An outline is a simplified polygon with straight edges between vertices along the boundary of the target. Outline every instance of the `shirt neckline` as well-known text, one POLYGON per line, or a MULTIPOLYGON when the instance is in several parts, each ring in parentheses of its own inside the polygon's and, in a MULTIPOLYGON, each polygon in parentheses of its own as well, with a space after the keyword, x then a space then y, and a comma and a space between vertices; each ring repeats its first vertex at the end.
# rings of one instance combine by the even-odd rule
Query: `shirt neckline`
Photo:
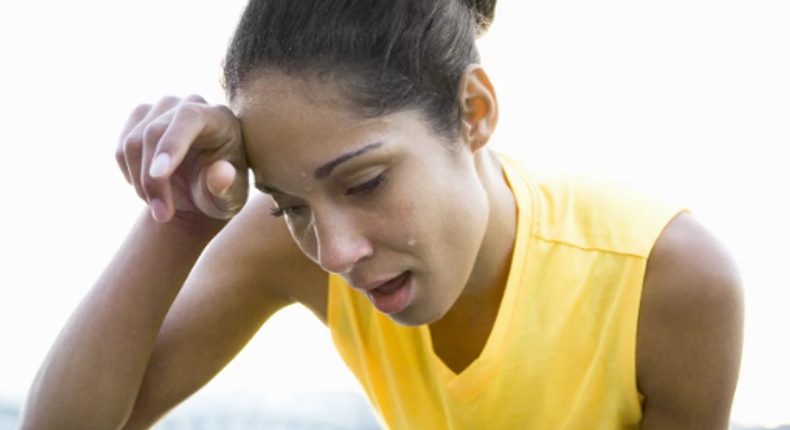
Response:
POLYGON ((516 236, 508 279, 492 330, 479 356, 466 367, 461 373, 457 374, 447 366, 441 358, 435 353, 429 326, 425 325, 420 326, 426 346, 436 365, 439 374, 446 384, 448 391, 463 400, 470 398, 479 392, 496 369, 501 357, 500 351, 508 336, 515 306, 521 286, 528 246, 528 239, 531 235, 534 205, 534 194, 525 179, 521 177, 507 157, 497 154, 496 155, 502 167, 506 182, 513 193, 517 209, 517 217, 516 236))

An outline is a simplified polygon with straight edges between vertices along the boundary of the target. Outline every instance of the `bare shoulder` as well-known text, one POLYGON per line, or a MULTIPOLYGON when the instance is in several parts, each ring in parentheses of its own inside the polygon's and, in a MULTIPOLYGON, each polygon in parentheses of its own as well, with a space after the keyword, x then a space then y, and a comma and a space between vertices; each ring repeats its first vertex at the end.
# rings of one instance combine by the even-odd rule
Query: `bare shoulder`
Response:
POLYGON ((270 213, 274 205, 270 197, 255 190, 245 208, 224 229, 210 246, 217 248, 211 253, 221 259, 223 255, 236 261, 227 261, 229 267, 246 272, 245 277, 255 280, 260 286, 282 296, 290 302, 299 302, 313 311, 322 321, 326 321, 326 313, 328 274, 312 261, 301 251, 292 237, 283 219, 272 217, 270 213))
POLYGON ((738 378, 743 338, 743 295, 740 275, 733 259, 723 244, 694 217, 687 213, 681 213, 670 222, 656 243, 648 260, 638 326, 637 351, 637 373, 639 388, 645 397, 643 429, 727 429, 732 402, 738 378))

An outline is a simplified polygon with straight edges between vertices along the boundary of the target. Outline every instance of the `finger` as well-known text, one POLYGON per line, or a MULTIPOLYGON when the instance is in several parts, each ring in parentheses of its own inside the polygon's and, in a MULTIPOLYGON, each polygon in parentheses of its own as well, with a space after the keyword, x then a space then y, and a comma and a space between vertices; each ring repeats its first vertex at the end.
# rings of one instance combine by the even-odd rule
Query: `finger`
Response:
POLYGON ((116 161, 123 175, 125 180, 131 185, 133 184, 131 179, 129 173, 128 167, 126 163, 126 159, 124 151, 124 147, 123 142, 117 147, 115 155, 116 161))
MULTIPOLYGON (((175 97, 164 97, 154 106, 148 109, 140 108, 136 110, 135 115, 141 114, 144 110, 147 112, 144 117, 133 125, 122 140, 122 150, 116 152, 123 152, 124 163, 126 172, 125 176, 134 187, 139 197, 145 201, 148 202, 141 184, 140 172, 142 160, 143 144, 144 132, 148 124, 164 113, 170 110, 177 105, 180 100, 175 97)), ((127 123, 127 126, 132 124, 134 120, 130 119, 127 123)), ((116 159, 120 158, 117 153, 116 159)))
POLYGON ((161 222, 169 220, 171 214, 175 213, 174 203, 172 200, 172 190, 170 180, 157 180, 151 177, 150 173, 153 154, 155 152, 161 138, 171 123, 173 116, 172 111, 161 116, 149 123, 144 132, 143 137, 142 154, 140 166, 140 178, 141 184, 147 199, 150 202, 152 211, 155 219, 161 222))
POLYGON ((139 179, 139 173, 142 157, 142 147, 143 145, 142 136, 134 135, 128 135, 123 144, 123 149, 125 168, 127 171, 127 175, 137 194, 142 200, 147 201, 145 194, 139 179))
MULTIPOLYGON (((175 205, 169 173, 176 170, 183 161, 183 156, 178 158, 171 157, 169 153, 160 151, 165 136, 173 127, 177 128, 184 123, 200 122, 201 107, 205 105, 205 101, 202 97, 195 95, 190 95, 182 101, 177 106, 148 124, 144 133, 142 158, 140 175, 144 191, 150 203, 154 218, 161 222, 167 222, 175 213, 175 205)), ((177 143, 185 154, 193 144, 194 139, 187 135, 181 137, 177 143)))
POLYGON ((208 168, 206 176, 207 186, 208 189, 214 197, 223 198, 227 197, 228 191, 235 181, 236 175, 236 169, 230 162, 223 160, 215 162, 208 168))
POLYGON ((165 133, 161 138, 154 157, 151 174, 155 178, 166 178, 180 165, 190 148, 205 149, 217 148, 230 143, 229 139, 240 139, 240 130, 231 130, 232 127, 237 127, 238 120, 229 112, 205 104, 186 101, 180 104, 176 110, 174 117, 165 133))
POLYGON ((208 105, 208 103, 202 96, 195 94, 191 94, 186 97, 183 100, 187 102, 191 102, 208 105))
POLYGON ((239 173, 238 169, 229 162, 224 160, 215 162, 201 173, 200 183, 205 184, 205 192, 200 194, 202 198, 196 199, 196 203, 201 210, 208 215, 218 219, 230 219, 241 210, 247 200, 249 189, 247 175, 239 173))
POLYGON ((175 204, 173 200, 172 187, 169 181, 162 184, 162 187, 155 191, 153 197, 149 196, 151 212, 155 220, 162 222, 168 222, 175 214, 175 204))
POLYGON ((149 104, 141 104, 136 107, 132 112, 126 122, 123 128, 119 138, 119 143, 122 143, 124 139, 135 126, 148 116, 149 112, 151 112, 153 105, 149 104))
POLYGON ((125 138, 134 127, 147 116, 152 107, 150 104, 143 104, 138 106, 132 111, 123 128, 115 152, 116 161, 126 181, 130 184, 132 183, 124 154, 124 148, 125 138))
POLYGON ((196 139, 204 129, 204 112, 199 104, 186 102, 178 106, 166 131, 161 137, 153 151, 151 169, 148 173, 154 178, 164 180, 178 167, 196 139))

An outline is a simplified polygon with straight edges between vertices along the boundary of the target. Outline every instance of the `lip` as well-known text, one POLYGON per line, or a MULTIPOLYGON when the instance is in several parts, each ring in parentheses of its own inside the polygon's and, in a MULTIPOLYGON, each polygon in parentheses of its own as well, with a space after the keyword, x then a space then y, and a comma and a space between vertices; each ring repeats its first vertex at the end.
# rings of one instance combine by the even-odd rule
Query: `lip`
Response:
POLYGON ((414 288, 413 275, 410 271, 407 271, 389 281, 382 284, 377 288, 365 292, 368 298, 377 310, 385 314, 395 314, 404 310, 411 302, 414 288))
POLYGON ((398 274, 384 279, 384 280, 373 282, 367 283, 360 286, 353 285, 359 290, 365 292, 369 292, 378 288, 382 287, 391 282, 395 282, 402 276, 408 272, 403 272, 398 274))

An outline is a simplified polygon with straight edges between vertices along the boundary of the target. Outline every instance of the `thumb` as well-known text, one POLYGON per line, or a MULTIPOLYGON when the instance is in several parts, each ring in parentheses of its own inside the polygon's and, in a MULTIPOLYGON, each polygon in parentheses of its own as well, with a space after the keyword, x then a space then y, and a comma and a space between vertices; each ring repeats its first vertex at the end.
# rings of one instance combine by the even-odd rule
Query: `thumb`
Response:
POLYGON ((205 187, 208 192, 206 196, 208 201, 197 203, 202 211, 213 218, 224 219, 230 219, 242 209, 248 197, 248 175, 242 174, 229 162, 222 159, 211 164, 203 173, 205 177, 205 187))
POLYGON ((206 180, 208 189, 214 197, 222 198, 228 192, 236 178, 236 170, 231 163, 223 160, 215 162, 208 168, 206 180))

